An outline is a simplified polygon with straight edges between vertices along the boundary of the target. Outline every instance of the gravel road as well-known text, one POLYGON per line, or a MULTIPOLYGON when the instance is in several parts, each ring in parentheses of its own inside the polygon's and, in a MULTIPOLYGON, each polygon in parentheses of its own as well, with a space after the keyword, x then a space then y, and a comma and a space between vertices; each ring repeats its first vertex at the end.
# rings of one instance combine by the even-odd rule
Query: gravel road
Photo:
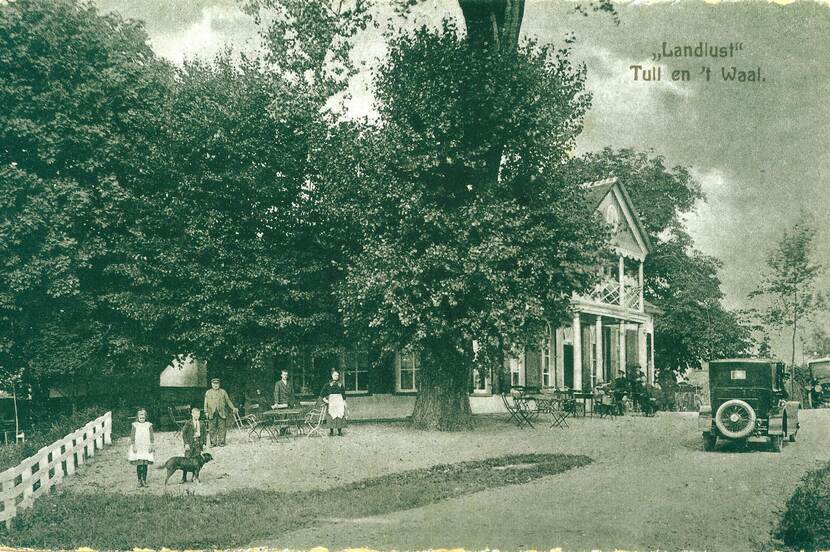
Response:
MULTIPOLYGON (((502 420, 482 420, 475 431, 463 433, 416 432, 397 425, 354 425, 343 438, 302 438, 280 443, 247 441, 239 431, 231 434, 227 448, 211 449, 217 460, 204 469, 201 484, 161 486, 161 472, 151 471, 149 488, 136 489, 133 468, 126 463, 126 441, 102 452, 65 486, 76 493, 118 489, 128 493, 182 493, 213 494, 240 488, 264 488, 287 491, 331 487, 377 475, 443 463, 523 452, 561 452, 586 454, 595 460, 590 466, 525 484, 489 490, 415 509, 358 520, 322 519, 315 527, 281 535, 250 546, 307 549, 320 544, 332 549, 367 546, 378 549, 468 548, 598 550, 687 550, 734 551, 771 549, 770 534, 799 479, 807 471, 830 458, 830 410, 802 411, 802 426, 797 443, 786 443, 782 453, 772 453, 765 442, 752 442, 745 448, 719 444, 717 452, 704 453, 694 414, 661 413, 655 418, 629 416, 612 419, 576 419, 568 429, 549 429, 542 423, 534 430, 520 430, 502 420)), ((158 435, 160 460, 181 452, 173 434, 158 435)))

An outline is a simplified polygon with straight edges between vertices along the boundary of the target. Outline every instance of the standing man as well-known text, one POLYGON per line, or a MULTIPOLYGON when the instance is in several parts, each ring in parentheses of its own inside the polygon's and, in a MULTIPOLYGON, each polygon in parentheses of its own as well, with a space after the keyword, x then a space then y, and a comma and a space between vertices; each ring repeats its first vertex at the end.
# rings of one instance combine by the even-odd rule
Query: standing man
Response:
POLYGON ((284 369, 281 372, 281 378, 276 382, 274 390, 274 403, 272 406, 273 409, 282 408, 292 408, 297 407, 298 403, 294 394, 293 387, 288 380, 288 371, 284 369))
MULTIPOLYGON (((281 372, 281 377, 275 385, 274 394, 274 403, 271 409, 294 408, 299 404, 294 394, 293 386, 288 380, 288 371, 284 369, 281 372)), ((290 434, 289 427, 286 425, 280 427, 280 435, 290 434)))
POLYGON ((206 390, 204 401, 204 409, 206 417, 209 423, 209 429, 211 446, 225 446, 226 430, 226 421, 228 408, 234 413, 238 412, 225 390, 220 388, 220 378, 213 378, 211 381, 211 389, 206 390))

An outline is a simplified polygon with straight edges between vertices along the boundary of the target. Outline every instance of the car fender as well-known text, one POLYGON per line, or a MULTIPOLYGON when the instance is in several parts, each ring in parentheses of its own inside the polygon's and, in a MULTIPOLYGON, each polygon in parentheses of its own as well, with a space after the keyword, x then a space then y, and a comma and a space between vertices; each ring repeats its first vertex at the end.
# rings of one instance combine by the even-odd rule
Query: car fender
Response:
POLYGON ((797 431, 800 426, 799 419, 800 403, 796 401, 787 401, 784 406, 784 410, 786 411, 788 422, 788 433, 793 433, 797 431))
POLYGON ((707 433, 712 430, 712 420, 711 405, 701 405, 699 410, 698 425, 700 431, 707 433))
POLYGON ((783 435, 784 433, 783 412, 778 412, 780 413, 770 415, 768 422, 768 428, 767 435, 783 435))

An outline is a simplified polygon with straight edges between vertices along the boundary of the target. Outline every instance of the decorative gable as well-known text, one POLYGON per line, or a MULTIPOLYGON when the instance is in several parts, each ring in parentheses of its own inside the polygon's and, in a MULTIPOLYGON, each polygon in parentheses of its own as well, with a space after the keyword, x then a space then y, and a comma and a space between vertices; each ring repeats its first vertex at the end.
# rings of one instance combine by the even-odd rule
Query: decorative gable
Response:
POLYGON ((621 183, 615 177, 584 185, 596 210, 613 229, 612 244, 622 255, 632 258, 643 260, 651 249, 651 245, 634 206, 621 183))

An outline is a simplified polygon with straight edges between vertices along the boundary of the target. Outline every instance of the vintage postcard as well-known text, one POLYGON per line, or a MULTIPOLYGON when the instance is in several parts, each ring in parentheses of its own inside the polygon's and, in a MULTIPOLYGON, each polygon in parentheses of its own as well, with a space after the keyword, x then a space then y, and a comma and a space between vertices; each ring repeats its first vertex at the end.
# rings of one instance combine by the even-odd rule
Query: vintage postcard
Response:
POLYGON ((830 549, 830 244, 830 3, 824 1, 396 0, 0 0, 0 533, 0 545, 15 549, 240 549, 769 551, 830 549))

